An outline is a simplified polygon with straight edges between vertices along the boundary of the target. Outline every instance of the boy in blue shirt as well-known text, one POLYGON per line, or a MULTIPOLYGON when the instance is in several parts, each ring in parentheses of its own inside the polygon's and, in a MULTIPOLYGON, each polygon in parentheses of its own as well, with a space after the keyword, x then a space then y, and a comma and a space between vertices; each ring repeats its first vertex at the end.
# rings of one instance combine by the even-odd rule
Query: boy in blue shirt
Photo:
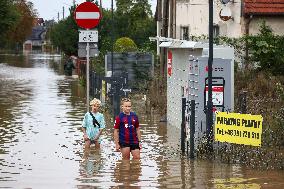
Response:
POLYGON ((84 135, 83 136, 85 143, 85 149, 89 149, 91 144, 95 144, 96 148, 100 148, 101 139, 100 137, 104 128, 105 128, 105 121, 104 116, 103 114, 99 112, 100 104, 101 106, 101 101, 95 98, 90 102, 91 110, 91 111, 86 113, 83 120, 82 127, 83 133, 84 135))

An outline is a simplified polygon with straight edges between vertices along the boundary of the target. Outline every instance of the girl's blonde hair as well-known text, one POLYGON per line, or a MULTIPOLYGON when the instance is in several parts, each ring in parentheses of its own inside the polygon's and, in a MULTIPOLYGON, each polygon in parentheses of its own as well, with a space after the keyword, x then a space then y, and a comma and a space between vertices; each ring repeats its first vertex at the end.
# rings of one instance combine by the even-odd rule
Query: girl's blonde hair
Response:
POLYGON ((96 104, 100 106, 101 105, 101 101, 99 99, 95 98, 91 101, 90 102, 90 106, 92 106, 96 104))

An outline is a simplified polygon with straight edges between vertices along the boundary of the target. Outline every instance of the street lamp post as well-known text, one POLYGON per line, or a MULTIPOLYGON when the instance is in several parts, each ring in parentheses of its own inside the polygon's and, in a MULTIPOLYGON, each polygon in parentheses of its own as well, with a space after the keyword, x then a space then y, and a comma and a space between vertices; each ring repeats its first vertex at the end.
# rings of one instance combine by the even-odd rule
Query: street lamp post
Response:
POLYGON ((213 114, 212 91, 212 74, 213 54, 213 0, 209 0, 209 49, 208 68, 208 96, 206 120, 207 125, 206 128, 206 132, 208 144, 208 150, 213 150, 213 146, 212 142, 213 136, 213 114))

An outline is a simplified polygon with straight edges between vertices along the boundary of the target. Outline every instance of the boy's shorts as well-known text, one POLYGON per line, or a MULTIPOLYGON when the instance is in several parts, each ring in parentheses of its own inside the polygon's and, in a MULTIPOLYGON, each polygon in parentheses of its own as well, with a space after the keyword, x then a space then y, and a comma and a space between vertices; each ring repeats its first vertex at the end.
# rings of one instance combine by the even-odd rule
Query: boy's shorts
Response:
POLYGON ((139 149, 140 150, 139 144, 130 144, 119 142, 120 148, 130 147, 131 152, 133 150, 139 149))

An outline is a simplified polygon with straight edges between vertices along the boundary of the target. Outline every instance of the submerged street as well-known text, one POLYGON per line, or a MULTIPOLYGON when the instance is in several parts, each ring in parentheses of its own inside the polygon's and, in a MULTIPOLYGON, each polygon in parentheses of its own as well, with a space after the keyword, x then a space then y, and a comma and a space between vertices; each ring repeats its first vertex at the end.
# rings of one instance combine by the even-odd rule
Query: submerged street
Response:
POLYGON ((142 100, 133 101, 133 110, 137 112, 141 123, 142 142, 141 161, 122 161, 120 153, 115 152, 113 138, 113 123, 110 116, 105 115, 107 124, 103 136, 103 140, 100 151, 92 148, 90 152, 84 152, 81 128, 82 120, 86 110, 85 99, 85 90, 80 84, 77 77, 66 77, 63 72, 63 65, 60 55, 38 54, 17 55, 13 54, 1 54, 0 60, 0 188, 13 188, 17 189, 32 188, 53 188, 68 189, 73 188, 84 189, 96 187, 103 188, 114 188, 122 186, 126 188, 249 188, 253 189, 264 188, 279 189, 284 187, 284 172, 276 170, 262 170, 247 168, 240 165, 230 165, 196 159, 190 160, 180 154, 180 128, 173 128, 164 123, 159 122, 160 118, 158 115, 146 115, 142 100))

